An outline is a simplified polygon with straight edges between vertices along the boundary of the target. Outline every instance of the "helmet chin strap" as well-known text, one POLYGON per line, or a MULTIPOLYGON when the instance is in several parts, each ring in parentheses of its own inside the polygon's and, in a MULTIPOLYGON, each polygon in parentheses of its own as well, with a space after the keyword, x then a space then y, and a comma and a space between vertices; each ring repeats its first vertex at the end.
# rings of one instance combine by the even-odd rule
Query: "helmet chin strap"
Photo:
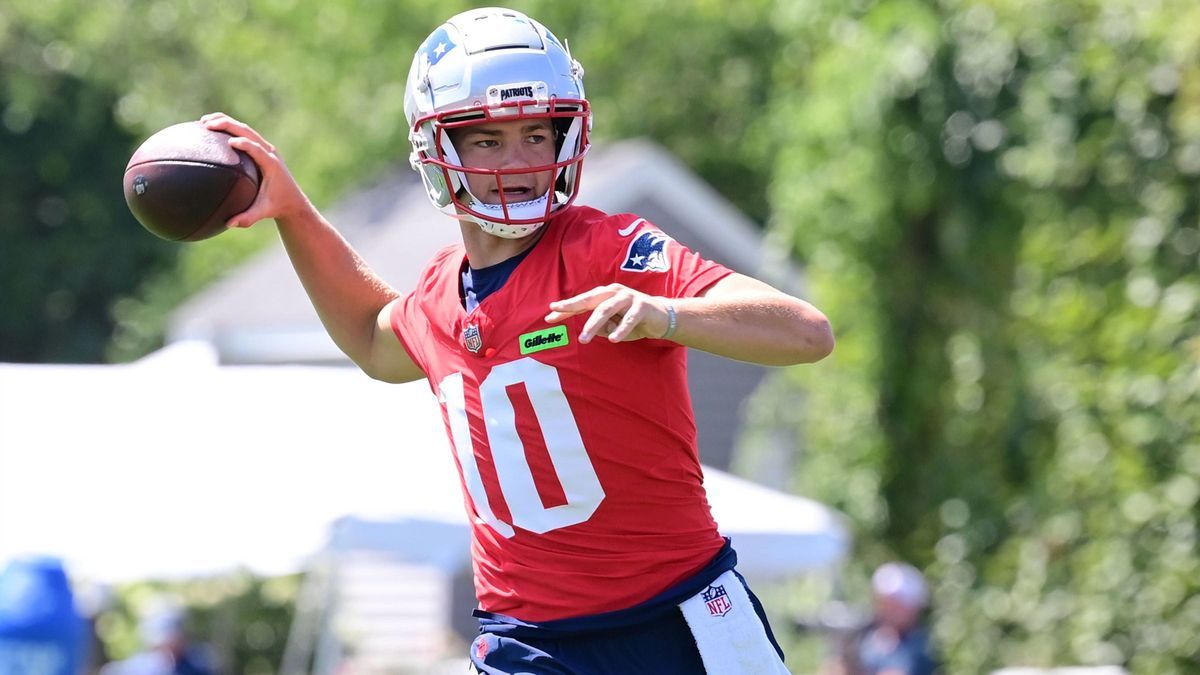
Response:
MULTIPOLYGON (((544 221, 524 224, 511 224, 503 222, 505 215, 505 207, 500 204, 485 203, 474 196, 469 190, 465 190, 471 200, 469 207, 473 210, 486 215, 496 214, 496 221, 467 214, 469 218, 475 222, 487 233, 501 238, 518 239, 534 233, 544 225, 544 221)), ((538 217, 546 212, 546 205, 551 189, 546 194, 532 200, 507 204, 507 213, 510 218, 515 217, 520 219, 538 217)))

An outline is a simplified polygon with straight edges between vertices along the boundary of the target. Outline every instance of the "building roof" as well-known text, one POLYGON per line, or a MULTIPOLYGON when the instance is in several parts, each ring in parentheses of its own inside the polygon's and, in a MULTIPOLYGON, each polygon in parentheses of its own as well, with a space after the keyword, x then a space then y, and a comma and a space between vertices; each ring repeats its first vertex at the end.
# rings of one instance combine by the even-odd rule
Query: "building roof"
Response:
MULTIPOLYGON (((586 161, 579 202, 609 213, 638 213, 701 255, 796 293, 799 275, 783 260, 768 256, 758 227, 660 146, 645 140, 628 140, 592 150, 586 161)), ((170 316, 167 341, 199 340, 213 344, 223 364, 350 364, 325 332, 282 248, 273 247, 184 303, 170 316)), ((461 240, 455 222, 430 207, 415 173, 405 167, 382 176, 375 184, 352 194, 327 211, 327 216, 380 277, 401 291, 411 289, 430 256, 440 248, 461 240)), ((763 368, 692 351, 690 358, 693 403, 697 413, 702 459, 714 466, 727 467, 740 420, 740 406, 765 374, 763 368)))

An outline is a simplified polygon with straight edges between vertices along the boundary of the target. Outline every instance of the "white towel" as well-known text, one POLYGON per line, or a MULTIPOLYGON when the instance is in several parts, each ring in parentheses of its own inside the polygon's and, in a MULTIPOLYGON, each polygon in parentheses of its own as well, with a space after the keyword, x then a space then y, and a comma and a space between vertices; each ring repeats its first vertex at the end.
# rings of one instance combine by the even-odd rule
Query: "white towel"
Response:
POLYGON ((693 635, 708 675, 790 675, 767 636, 765 627, 752 606, 750 598, 739 578, 731 570, 724 573, 702 591, 679 605, 693 635))

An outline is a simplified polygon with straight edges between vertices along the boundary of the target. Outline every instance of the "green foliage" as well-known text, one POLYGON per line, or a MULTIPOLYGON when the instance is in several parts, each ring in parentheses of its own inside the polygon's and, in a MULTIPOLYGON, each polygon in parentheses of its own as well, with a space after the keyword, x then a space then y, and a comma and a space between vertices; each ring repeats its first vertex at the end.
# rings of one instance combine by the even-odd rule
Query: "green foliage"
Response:
POLYGON ((134 291, 142 275, 167 269, 176 259, 177 248, 147 235, 131 218, 119 188, 131 137, 113 118, 114 93, 66 70, 62 54, 19 28, 0 30, 0 192, 0 307, 0 359, 27 362, 93 362, 101 360, 113 323, 107 307, 112 297, 134 291))
POLYGON ((108 657, 113 660, 128 658, 144 648, 139 635, 139 623, 156 605, 165 601, 187 608, 189 633, 194 640, 208 644, 223 667, 223 672, 251 675, 269 675, 276 672, 281 661, 293 615, 295 601, 301 579, 298 575, 264 578, 241 572, 224 576, 183 581, 151 581, 127 584, 116 588, 112 604, 97 616, 96 629, 108 657))
POLYGON ((1200 654, 1200 600, 1195 545, 1198 481, 1196 459, 1200 277, 1197 273, 1200 150, 1200 14, 1194 3, 996 1, 929 4, 902 1, 817 5, 797 28, 815 56, 795 71, 806 82, 772 108, 791 133, 777 165, 776 218, 808 262, 814 294, 834 317, 840 340, 833 360, 795 376, 810 398, 801 487, 853 515, 865 539, 880 539, 888 551, 868 549, 868 561, 896 553, 926 566, 936 580, 937 630, 954 672, 978 672, 1003 664, 1120 663, 1142 673, 1188 672, 1200 654))
MULTIPOLYGON (((16 0, 0 10, 0 46, 19 35, 26 51, 40 52, 63 71, 112 97, 95 110, 114 117, 124 129, 102 154, 114 165, 94 175, 116 181, 120 165, 140 140, 161 127, 220 109, 253 124, 280 148, 292 170, 317 204, 325 204, 386 166, 405 161, 409 151, 403 119, 403 87, 414 48, 435 25, 471 3, 422 2, 361 4, 344 1, 306 4, 297 0, 252 0, 211 3, 114 0, 98 3, 75 0, 16 0)), ((637 12, 614 12, 610 7, 541 2, 515 3, 566 37, 589 71, 586 78, 597 115, 598 140, 646 135, 665 143, 756 219, 767 218, 766 188, 775 147, 763 131, 764 118, 745 112, 765 106, 770 96, 769 69, 761 67, 783 44, 773 27, 769 1, 757 0, 731 8, 718 2, 654 3, 637 12), (690 42, 686 51, 661 37, 664 26, 690 42)), ((157 272, 153 266, 133 265, 142 283, 97 296, 89 306, 116 325, 106 358, 121 362, 160 346, 165 317, 176 304, 270 240, 269 227, 190 245, 143 244, 179 257, 179 270, 157 272)), ((118 202, 112 202, 105 227, 135 241, 145 238, 118 202)), ((45 86, 31 86, 36 97, 56 101, 45 86)), ((74 245, 96 251, 84 241, 74 245)))
POLYGON ((734 3, 704 1, 672 2, 659 0, 639 3, 636 11, 619 11, 606 3, 531 2, 521 7, 568 41, 573 53, 586 67, 585 86, 594 111, 596 135, 601 140, 645 136, 663 144, 753 219, 765 223, 769 213, 766 191, 776 147, 766 130, 769 119, 754 112, 765 107, 773 94, 770 62, 787 44, 775 27, 774 3, 768 0, 746 0, 734 3))
POLYGON ((137 226, 121 199, 119 185, 124 163, 140 141, 161 127, 222 109, 256 126, 280 148, 315 202, 323 203, 409 153, 403 114, 403 87, 414 47, 447 14, 467 5, 441 2, 377 3, 365 12, 354 2, 301 3, 294 0, 213 3, 134 0, 15 0, 0 7, 0 110, 0 153, 7 182, 0 206, 6 238, 3 285, 22 297, 0 337, 0 359, 42 361, 129 360, 160 346, 166 316, 175 305, 271 240, 269 228, 233 233, 199 244, 180 245, 156 241, 137 226), (87 222, 60 215, 74 201, 89 209, 87 222), (22 169, 24 158, 40 157, 49 179, 22 169), (37 226, 36 213, 43 213, 62 227, 37 226), (57 144, 75 149, 71 155, 46 153, 57 144), (57 264, 87 262, 64 274, 57 264), (54 232, 54 246, 42 245, 49 232, 54 232), (85 94, 67 94, 72 85, 85 94), (178 258, 177 270, 166 267, 178 258))

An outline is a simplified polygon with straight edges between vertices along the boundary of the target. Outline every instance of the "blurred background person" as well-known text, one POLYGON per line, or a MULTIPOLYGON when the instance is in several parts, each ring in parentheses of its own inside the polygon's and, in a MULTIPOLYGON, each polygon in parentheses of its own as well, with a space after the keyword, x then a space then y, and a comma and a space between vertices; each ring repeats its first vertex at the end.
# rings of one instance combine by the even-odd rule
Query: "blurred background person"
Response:
POLYGON ((165 604, 147 613, 140 624, 139 629, 145 650, 127 659, 109 664, 101 670, 101 675, 219 675, 220 671, 210 648, 205 644, 193 641, 187 626, 187 615, 184 609, 174 604, 165 604))
POLYGON ((874 618, 859 639, 856 652, 859 670, 862 675, 928 675, 938 670, 938 662, 930 644, 928 631, 923 622, 923 614, 928 605, 928 588, 922 573, 910 564, 890 562, 877 568, 872 577, 874 618))
POLYGON ((77 675, 83 663, 86 649, 84 620, 77 611, 71 585, 60 560, 47 557, 15 559, 0 572, 0 675, 77 675))
POLYGON ((75 586, 75 604, 84 621, 84 660, 79 671, 82 675, 98 675, 104 665, 111 661, 107 647, 100 634, 99 624, 101 615, 113 608, 114 597, 112 588, 106 584, 92 582, 75 586))
POLYGON ((922 573, 910 564, 889 562, 876 569, 871 580, 873 612, 869 621, 857 630, 842 631, 824 627, 836 635, 837 648, 835 656, 821 669, 822 675, 930 675, 940 672, 940 664, 923 621, 929 598, 927 585, 922 573))

